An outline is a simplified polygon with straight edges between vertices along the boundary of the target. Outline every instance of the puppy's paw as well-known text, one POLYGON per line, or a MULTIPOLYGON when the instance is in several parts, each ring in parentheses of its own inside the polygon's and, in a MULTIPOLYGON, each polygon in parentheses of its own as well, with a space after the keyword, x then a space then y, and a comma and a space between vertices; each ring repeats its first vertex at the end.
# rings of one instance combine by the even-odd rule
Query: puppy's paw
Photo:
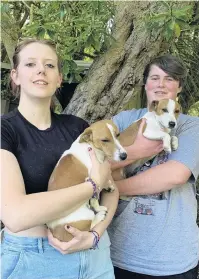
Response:
POLYGON ((164 146, 164 148, 163 148, 165 152, 170 154, 171 152, 171 147, 170 146, 168 147, 169 146, 164 146))
POLYGON ((119 199, 122 200, 128 201, 132 200, 132 197, 130 196, 120 196, 119 199))
POLYGON ((91 198, 89 202, 90 202, 90 206, 94 211, 94 212, 98 213, 96 212, 101 212, 102 211, 107 212, 108 211, 107 208, 108 207, 102 206, 99 205, 99 201, 97 199, 93 198, 91 198))
POLYGON ((106 218, 107 212, 105 211, 102 211, 98 212, 95 216, 94 220, 93 220, 91 225, 91 229, 96 226, 96 225, 102 221, 106 218))
POLYGON ((112 192, 116 189, 115 188, 113 181, 109 180, 108 183, 108 184, 107 188, 104 189, 108 192, 112 192))
POLYGON ((171 141, 170 140, 168 141, 164 141, 163 144, 163 148, 165 152, 170 153, 171 153, 171 141))
POLYGON ((173 151, 177 150, 178 146, 178 138, 176 136, 172 136, 171 139, 171 144, 172 150, 175 150, 173 151))
POLYGON ((107 213, 107 208, 106 211, 101 211, 96 214, 95 218, 99 221, 103 221, 106 217, 107 213))
POLYGON ((116 189, 113 187, 115 186, 106 188, 106 191, 111 193, 112 192, 116 189))
POLYGON ((108 210, 107 207, 103 206, 97 206, 99 207, 95 208, 95 210, 97 213, 102 212, 106 212, 107 214, 108 210))

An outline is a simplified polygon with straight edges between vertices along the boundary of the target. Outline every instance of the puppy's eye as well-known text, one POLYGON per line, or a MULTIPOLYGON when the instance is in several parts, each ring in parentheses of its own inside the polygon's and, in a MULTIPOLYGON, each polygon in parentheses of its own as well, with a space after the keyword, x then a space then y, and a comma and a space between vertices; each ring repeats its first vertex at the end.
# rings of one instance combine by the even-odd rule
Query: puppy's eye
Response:
POLYGON ((167 112, 169 111, 165 108, 163 108, 162 111, 166 113, 167 112))
POLYGON ((103 139, 100 141, 105 142, 109 142, 111 141, 107 139, 103 139))
POLYGON ((120 135, 120 133, 116 134, 116 137, 119 137, 120 135))
POLYGON ((179 113, 180 111, 179 110, 175 110, 175 113, 179 113))

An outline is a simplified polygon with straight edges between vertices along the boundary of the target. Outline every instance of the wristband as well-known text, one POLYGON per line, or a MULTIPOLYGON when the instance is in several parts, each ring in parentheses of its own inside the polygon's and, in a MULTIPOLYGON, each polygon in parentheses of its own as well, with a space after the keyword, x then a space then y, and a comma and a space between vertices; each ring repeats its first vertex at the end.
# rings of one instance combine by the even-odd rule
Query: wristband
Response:
POLYGON ((95 231, 95 230, 91 230, 88 232, 91 232, 94 236, 93 244, 91 248, 89 249, 96 250, 94 249, 98 248, 98 244, 100 239, 98 232, 95 231))
POLYGON ((90 182, 92 185, 93 189, 93 193, 92 198, 94 198, 99 199, 100 189, 99 185, 98 187, 97 184, 89 177, 88 176, 85 180, 86 182, 90 182))

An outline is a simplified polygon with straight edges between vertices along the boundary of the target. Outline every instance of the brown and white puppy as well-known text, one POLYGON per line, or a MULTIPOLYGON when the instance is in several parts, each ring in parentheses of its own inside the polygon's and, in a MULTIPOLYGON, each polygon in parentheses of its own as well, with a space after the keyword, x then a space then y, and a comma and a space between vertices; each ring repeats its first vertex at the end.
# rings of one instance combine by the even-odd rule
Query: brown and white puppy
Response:
MULTIPOLYGON (((63 188, 71 187, 84 182, 89 175, 92 167, 90 156, 88 152, 88 147, 92 147, 94 149, 97 159, 102 163, 105 159, 117 161, 125 160, 127 158, 127 154, 125 150, 118 141, 119 132, 117 126, 110 120, 102 120, 93 124, 82 133, 72 145, 70 149, 65 151, 58 162, 50 178, 48 186, 48 191, 51 191, 63 188)), ((72 226, 83 231, 88 231, 93 228, 96 224, 105 219, 107 212, 107 208, 99 205, 97 198, 92 198, 81 205, 77 205, 77 209, 70 213, 67 212, 65 217, 49 222, 47 224, 51 231, 54 237, 62 241, 68 241, 74 237, 64 229, 65 224, 72 226)), ((114 185, 107 185, 108 190, 114 190, 114 185)))
MULTIPOLYGON (((171 153, 171 150, 176 150, 178 146, 178 138, 175 136, 170 136, 171 130, 177 127, 177 119, 181 111, 181 107, 179 103, 171 99, 163 99, 159 101, 153 101, 150 106, 148 112, 140 119, 132 124, 125 130, 121 133, 118 139, 123 146, 129 146, 133 144, 137 135, 142 118, 146 119, 146 123, 143 130, 143 135, 147 138, 153 140, 163 140, 163 147, 165 152, 171 153)), ((129 177, 133 175, 136 168, 143 165, 148 161, 157 155, 157 154, 152 157, 149 157, 135 161, 134 163, 122 169, 117 170, 113 172, 113 177, 118 179, 120 176, 120 179, 129 177)))

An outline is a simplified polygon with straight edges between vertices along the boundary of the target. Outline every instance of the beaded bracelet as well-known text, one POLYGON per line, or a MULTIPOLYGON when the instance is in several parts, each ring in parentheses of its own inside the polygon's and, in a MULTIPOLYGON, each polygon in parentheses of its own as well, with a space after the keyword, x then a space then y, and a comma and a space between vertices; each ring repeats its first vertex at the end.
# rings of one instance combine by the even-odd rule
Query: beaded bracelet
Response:
POLYGON ((86 182, 90 182, 92 185, 93 189, 93 193, 92 198, 96 198, 99 199, 99 197, 100 189, 94 181, 89 177, 88 176, 85 180, 86 182))
POLYGON ((91 232, 94 236, 93 244, 91 248, 89 249, 96 250, 94 249, 98 248, 98 244, 100 239, 98 232, 95 231, 95 230, 91 230, 88 232, 91 232))

